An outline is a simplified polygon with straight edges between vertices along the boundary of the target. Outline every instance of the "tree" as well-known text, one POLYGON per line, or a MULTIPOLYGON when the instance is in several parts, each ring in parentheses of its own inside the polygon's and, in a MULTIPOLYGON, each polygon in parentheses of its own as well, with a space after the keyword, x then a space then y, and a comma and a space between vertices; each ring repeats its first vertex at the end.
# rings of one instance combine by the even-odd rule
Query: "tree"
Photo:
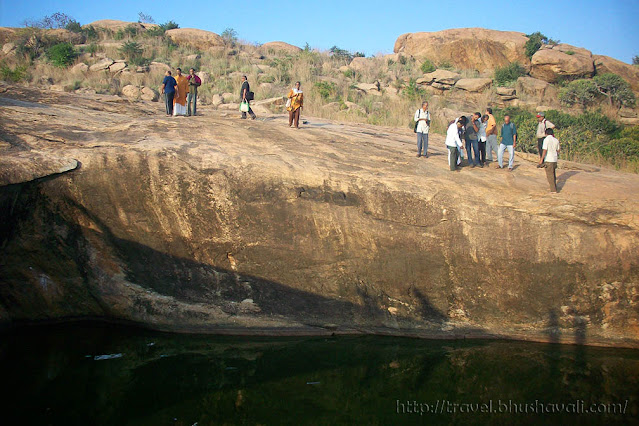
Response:
POLYGON ((232 28, 227 28, 222 32, 221 36, 225 43, 226 44, 231 47, 234 47, 237 42, 238 38, 238 33, 232 28))
POLYGON ((576 104, 580 106, 585 110, 589 106, 593 104, 599 95, 599 91, 596 83, 590 79, 579 79, 571 82, 566 86, 560 90, 559 97, 561 102, 568 106, 572 106, 576 104))
POLYGON ((68 67, 74 60, 77 56, 73 46, 69 42, 65 42, 54 45, 47 50, 46 54, 48 58, 54 65, 59 67, 64 68, 68 67))
POLYGON ((635 96, 628 82, 618 75, 611 73, 605 73, 594 77, 594 81, 597 87, 598 92, 607 97, 611 106, 618 106, 619 109, 623 106, 633 107, 635 103, 635 96))
POLYGON ((51 15, 48 15, 37 21, 27 20, 25 22, 25 26, 29 27, 45 29, 57 29, 66 28, 72 21, 76 21, 71 17, 61 12, 57 12, 51 15))
POLYGON ((343 59, 350 62, 353 58, 353 55, 349 54, 351 53, 344 49, 339 48, 335 45, 329 49, 332 57, 338 59, 343 59))
POLYGON ((138 15, 138 23, 155 23, 155 22, 152 16, 148 14, 144 14, 143 12, 139 12, 138 15))
POLYGON ((639 55, 636 55, 634 56, 632 61, 633 65, 639 65, 639 55))
POLYGON ((528 58, 533 58, 532 57, 542 46, 547 44, 554 45, 558 44, 560 42, 549 38, 543 34, 539 32, 534 32, 534 33, 527 35, 528 39, 525 44, 525 52, 528 58))

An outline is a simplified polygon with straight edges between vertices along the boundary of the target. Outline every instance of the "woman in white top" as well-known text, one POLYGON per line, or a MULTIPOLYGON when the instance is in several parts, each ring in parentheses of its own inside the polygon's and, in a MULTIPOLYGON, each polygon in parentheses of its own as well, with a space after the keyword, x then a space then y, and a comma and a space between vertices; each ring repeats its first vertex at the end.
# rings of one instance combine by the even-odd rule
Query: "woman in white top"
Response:
POLYGON ((418 157, 422 156, 422 150, 424 157, 428 158, 428 137, 430 121, 430 114, 428 110, 428 102, 423 102, 421 108, 416 111, 414 116, 415 126, 415 131, 417 135, 417 145, 418 151, 416 156, 418 157))

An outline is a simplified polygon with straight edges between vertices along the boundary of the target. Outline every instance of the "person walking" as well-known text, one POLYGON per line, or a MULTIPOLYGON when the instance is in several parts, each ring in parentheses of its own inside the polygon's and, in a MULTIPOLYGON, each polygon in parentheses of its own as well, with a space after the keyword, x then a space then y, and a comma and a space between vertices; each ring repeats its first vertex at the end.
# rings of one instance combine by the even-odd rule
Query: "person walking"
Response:
POLYGON ((301 84, 298 80, 293 88, 289 91, 288 96, 287 109, 289 112, 289 128, 294 124, 295 128, 299 130, 299 122, 301 110, 303 107, 303 92, 301 89, 301 84))
POLYGON ((186 116, 187 114, 186 101, 189 90, 189 82, 186 76, 181 73, 181 68, 176 68, 176 74, 175 79, 177 83, 177 90, 174 99, 174 108, 173 112, 174 116, 179 116, 177 115, 186 116))
POLYGON ((177 88, 177 84, 176 80, 172 76, 170 70, 167 70, 161 86, 161 93, 164 94, 166 112, 167 116, 171 116, 173 113, 173 104, 174 98, 177 88))
POLYGON ((492 108, 486 108, 486 115, 488 115, 487 125, 486 130, 487 140, 486 144, 487 156, 487 161, 493 162, 493 151, 498 155, 497 131, 497 127, 496 120, 492 113, 492 108))
POLYGON ((538 145, 538 151, 540 158, 542 157, 543 143, 546 137, 545 131, 548 129, 554 129, 556 126, 545 118, 545 112, 540 112, 536 115, 538 123, 536 134, 538 145))
MULTIPOLYGON (((250 92, 250 85, 245 74, 241 79, 242 83, 240 93, 241 97, 241 101, 249 104, 248 111, 249 114, 253 120, 256 119, 256 115, 252 110, 250 106, 250 101, 252 100, 250 94, 253 92, 250 92)), ((247 118, 245 110, 242 113, 242 120, 247 118)))
POLYGON ((417 157, 423 156, 428 158, 428 148, 429 128, 431 119, 428 107, 428 102, 423 102, 422 107, 417 110, 414 115, 415 127, 415 131, 417 135, 417 157))
POLYGON ((464 128, 463 120, 459 119, 449 125, 447 132, 445 143, 448 150, 448 161, 449 167, 451 171, 456 171, 459 158, 459 152, 463 147, 460 136, 460 130, 464 128))
POLYGON ((556 178, 556 171, 558 160, 558 154, 560 150, 560 143, 554 136, 554 131, 551 127, 545 130, 546 136, 542 144, 542 154, 539 163, 540 166, 545 167, 547 179, 549 183, 551 193, 557 193, 556 178))
POLYGON ((514 123, 510 122, 510 116, 506 115, 504 118, 504 123, 501 128, 501 136, 502 140, 499 146, 498 155, 498 164, 497 168, 503 168, 503 154, 507 148, 509 152, 508 170, 511 171, 513 170, 514 157, 514 150, 516 143, 517 135, 517 131, 516 127, 514 123))
POLYGON ((480 157, 480 167, 483 167, 486 162, 486 142, 487 138, 486 134, 487 122, 489 117, 486 114, 482 116, 479 129, 478 136, 479 137, 478 141, 478 145, 480 157))
POLYGON ((465 134, 466 150, 468 158, 468 163, 472 169, 473 168, 481 164, 479 160, 478 143, 478 138, 480 127, 480 120, 481 114, 477 111, 473 115, 468 117, 465 134), (474 152, 474 158, 472 157, 474 152))
POLYGON ((187 78, 189 85, 189 91, 187 97, 187 115, 189 116, 193 115, 194 116, 196 115, 196 111, 197 95, 198 88, 201 84, 201 80, 195 73, 194 68, 190 68, 187 78))

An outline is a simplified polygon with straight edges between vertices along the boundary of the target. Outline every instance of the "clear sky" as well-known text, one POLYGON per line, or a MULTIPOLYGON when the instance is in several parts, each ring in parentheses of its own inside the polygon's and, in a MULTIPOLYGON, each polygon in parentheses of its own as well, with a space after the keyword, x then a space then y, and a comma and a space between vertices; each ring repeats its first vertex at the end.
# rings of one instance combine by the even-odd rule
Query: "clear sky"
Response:
POLYGON ((73 0, 63 1, 41 0, 19 1, 0 0, 0 26, 21 26, 26 19, 37 19, 55 12, 64 12, 83 24, 102 19, 137 21, 139 12, 151 15, 158 24, 173 20, 183 28, 197 28, 220 33, 226 28, 235 28, 241 40, 258 43, 273 41, 283 41, 302 47, 308 42, 311 47, 327 50, 334 45, 347 50, 364 52, 368 56, 380 53, 391 53, 397 36, 407 32, 432 31, 454 28, 479 27, 528 33, 539 31, 549 37, 630 63, 634 55, 639 55, 639 0, 583 0, 579 2, 556 0, 534 2, 519 0, 501 1, 461 1, 457 2, 422 0, 416 1, 342 1, 281 1, 277 0, 245 1, 175 1, 73 0))

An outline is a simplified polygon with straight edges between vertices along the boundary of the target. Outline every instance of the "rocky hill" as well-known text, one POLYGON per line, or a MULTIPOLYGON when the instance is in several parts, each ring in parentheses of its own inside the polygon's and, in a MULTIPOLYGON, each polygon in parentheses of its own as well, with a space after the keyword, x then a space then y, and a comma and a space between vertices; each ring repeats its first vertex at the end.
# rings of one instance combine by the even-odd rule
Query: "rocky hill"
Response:
POLYGON ((563 162, 559 174, 560 195, 548 195, 544 174, 525 156, 518 156, 514 173, 488 168, 448 172, 442 135, 431 135, 431 158, 415 158, 411 130, 340 122, 311 117, 299 132, 288 128, 284 114, 263 114, 258 121, 240 120, 238 114, 203 105, 199 118, 166 118, 158 104, 150 101, 129 102, 117 96, 55 92, 0 84, 0 178, 0 323, 90 317, 124 320, 164 330, 280 334, 374 333, 437 337, 497 337, 639 347, 639 229, 639 176, 563 162))

